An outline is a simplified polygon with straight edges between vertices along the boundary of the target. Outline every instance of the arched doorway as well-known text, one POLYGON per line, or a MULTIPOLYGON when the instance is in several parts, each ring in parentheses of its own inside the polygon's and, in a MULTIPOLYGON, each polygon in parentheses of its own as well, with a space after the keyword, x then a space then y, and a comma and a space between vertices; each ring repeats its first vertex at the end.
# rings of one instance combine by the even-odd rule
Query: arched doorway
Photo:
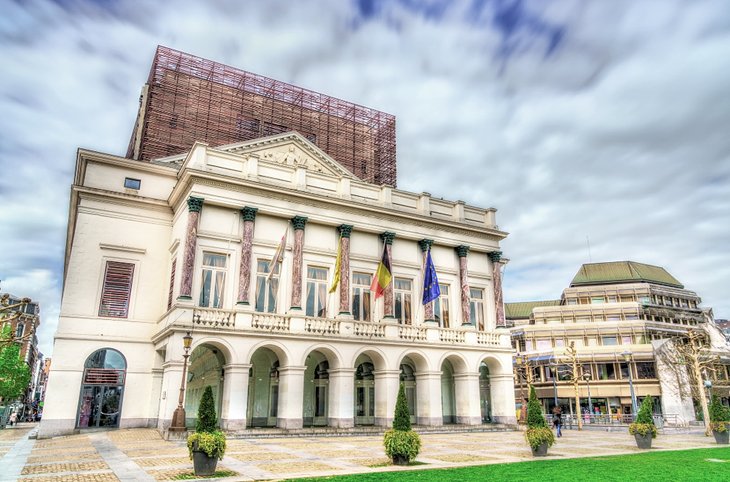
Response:
POLYGON ((218 349, 211 345, 203 344, 194 349, 191 354, 188 369, 185 402, 186 420, 186 426, 194 427, 201 398, 207 386, 211 386, 215 403, 217 417, 220 421, 223 390, 225 359, 218 349))
POLYGON ((450 361, 444 360, 441 369, 441 394, 442 410, 443 424, 452 424, 456 423, 456 413, 455 390, 454 372, 453 367, 450 361))
POLYGON ((368 356, 362 355, 356 360, 354 405, 355 425, 373 425, 375 420, 375 388, 374 365, 368 356))
POLYGON ((279 393, 279 372, 280 362, 276 354, 268 348, 259 348, 253 355, 251 361, 252 366, 249 373, 247 418, 249 427, 275 427, 277 422, 279 393))
POLYGON ((106 348, 98 350, 91 354, 85 362, 76 423, 76 428, 105 427, 119 427, 127 364, 122 354, 115 350, 106 348))
POLYGON ((416 422, 417 392, 416 388, 415 365, 410 358, 405 357, 400 366, 400 381, 404 386, 411 421, 414 425, 416 422))
POLYGON ((318 351, 313 351, 307 357, 305 363, 303 403, 303 426, 326 426, 327 422, 329 385, 329 363, 325 355, 318 351))
POLYGON ((490 377, 489 368, 485 362, 481 362, 479 369, 479 389, 480 397, 481 419, 482 423, 492 423, 491 400, 490 377))

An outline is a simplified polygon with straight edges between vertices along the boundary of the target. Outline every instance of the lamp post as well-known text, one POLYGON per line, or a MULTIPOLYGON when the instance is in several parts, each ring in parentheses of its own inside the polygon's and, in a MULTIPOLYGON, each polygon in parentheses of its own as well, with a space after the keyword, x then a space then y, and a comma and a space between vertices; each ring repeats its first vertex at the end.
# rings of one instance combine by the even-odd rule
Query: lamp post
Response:
POLYGON ((183 366, 181 383, 178 402, 178 406, 173 414, 171 425, 169 429, 172 432, 181 432, 186 431, 186 414, 183 405, 184 398, 187 367, 187 362, 192 341, 191 333, 188 331, 183 338, 183 342, 184 352, 183 356, 184 360, 183 366))
POLYGON ((629 375, 629 381, 630 391, 632 406, 632 420, 636 416, 637 410, 637 405, 636 398, 633 385, 633 379, 631 365, 630 364, 632 353, 627 351, 622 354, 624 359, 627 364, 628 371, 629 375))
POLYGON ((583 378, 586 382, 587 384, 588 396, 588 403, 590 415, 593 415, 593 410, 591 394, 590 388, 590 384, 589 382, 591 378, 591 374, 590 372, 586 372, 584 373, 583 374, 583 378))
POLYGON ((557 380, 558 367, 557 362, 556 364, 554 360, 550 362, 550 366, 552 374, 552 378, 554 393, 554 406, 558 406, 557 380))

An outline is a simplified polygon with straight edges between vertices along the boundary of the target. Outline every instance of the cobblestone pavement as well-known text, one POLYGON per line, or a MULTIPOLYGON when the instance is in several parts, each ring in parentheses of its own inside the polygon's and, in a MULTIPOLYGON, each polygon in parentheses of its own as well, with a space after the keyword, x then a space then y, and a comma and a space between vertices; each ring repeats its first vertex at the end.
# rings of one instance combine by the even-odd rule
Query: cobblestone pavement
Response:
MULTIPOLYGON (((384 455, 381 436, 314 437, 292 438, 256 438, 229 440, 225 458, 219 462, 217 470, 233 471, 239 475, 217 479, 223 481, 264 480, 390 470, 413 470, 534 460, 521 432, 487 432, 474 433, 422 434, 422 450, 417 460, 424 464, 413 467, 392 467, 384 455)), ((88 433, 37 441, 28 437, 35 429, 35 424, 21 424, 17 428, 0 430, 0 481, 44 482, 174 480, 176 476, 192 473, 192 465, 183 441, 164 441, 154 429, 135 429, 88 433)), ((625 432, 577 431, 566 430, 549 452, 548 459, 639 453, 632 437, 625 432)), ((654 442, 652 450, 673 450, 716 446, 714 439, 699 433, 660 434, 654 442)))

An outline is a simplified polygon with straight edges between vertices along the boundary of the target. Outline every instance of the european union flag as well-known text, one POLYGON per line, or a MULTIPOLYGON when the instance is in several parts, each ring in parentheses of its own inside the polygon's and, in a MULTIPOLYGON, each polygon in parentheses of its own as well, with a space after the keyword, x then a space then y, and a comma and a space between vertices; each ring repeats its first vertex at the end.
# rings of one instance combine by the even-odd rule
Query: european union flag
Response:
POLYGON ((440 296, 440 289, 435 268, 432 260, 430 248, 427 253, 424 276, 423 303, 424 305, 434 300, 440 296))

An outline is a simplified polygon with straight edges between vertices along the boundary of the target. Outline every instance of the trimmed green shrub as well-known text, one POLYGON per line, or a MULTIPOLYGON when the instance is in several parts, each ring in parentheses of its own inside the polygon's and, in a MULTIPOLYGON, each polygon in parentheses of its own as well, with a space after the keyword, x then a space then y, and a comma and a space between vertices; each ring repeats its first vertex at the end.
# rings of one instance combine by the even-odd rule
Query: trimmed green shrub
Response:
POLYGON ((728 431, 730 428, 730 407, 726 407, 722 405, 718 397, 713 393, 709 406, 710 426, 711 430, 722 433, 728 431))
POLYGON ((226 448, 226 442, 225 435, 219 431, 215 431, 211 432, 200 432, 194 433, 188 436, 187 443, 190 459, 193 459, 193 450, 199 450, 204 452, 210 457, 214 457, 218 459, 223 458, 226 448))
POLYGON ((654 423, 653 416, 653 398, 649 395, 644 399, 640 408, 637 414, 635 422, 629 425, 629 433, 633 435, 638 434, 644 436, 651 432, 652 438, 656 438, 657 434, 657 430, 654 423))
POLYGON ((543 414, 541 405, 537 398, 534 386, 531 386, 527 412, 527 424, 529 428, 534 428, 547 427, 547 423, 543 414))
POLYGON ((555 438, 553 433, 551 429, 547 427, 535 427, 533 428, 528 428, 525 435, 529 445, 530 445, 533 450, 537 449, 542 443, 547 443, 549 448, 554 444, 555 438))
POLYGON ((412 427, 411 426, 410 416, 403 382, 401 383, 399 389, 396 402, 393 425, 393 429, 399 431, 410 431, 412 427))
POLYGON ((211 386, 207 386, 205 389, 198 408, 198 415, 196 423, 196 432, 214 432, 218 430, 218 423, 216 413, 214 400, 211 386))

